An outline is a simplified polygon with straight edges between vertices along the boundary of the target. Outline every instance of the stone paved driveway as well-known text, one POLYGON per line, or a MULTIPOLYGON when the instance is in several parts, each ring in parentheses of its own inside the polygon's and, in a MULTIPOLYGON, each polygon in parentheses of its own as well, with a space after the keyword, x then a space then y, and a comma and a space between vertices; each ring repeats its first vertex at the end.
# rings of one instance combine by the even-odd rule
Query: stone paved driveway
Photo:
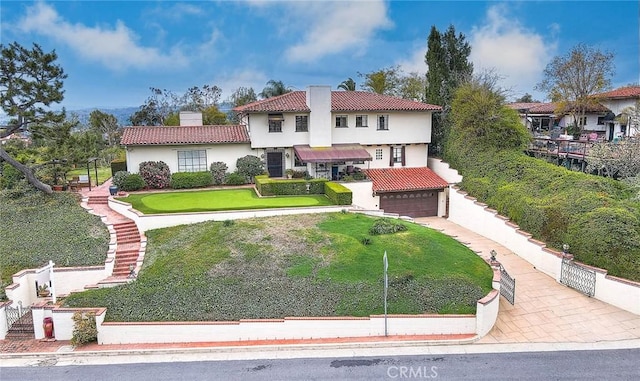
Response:
POLYGON ((442 217, 416 218, 416 222, 441 231, 446 234, 454 237, 465 244, 484 258, 489 258, 490 250, 496 250, 498 259, 511 276, 516 279, 516 294, 514 307, 501 297, 499 317, 496 324, 490 333, 477 343, 554 342, 591 342, 634 339, 640 339, 640 316, 586 296, 557 282, 549 276, 537 270, 529 263, 499 244, 451 222, 442 217))

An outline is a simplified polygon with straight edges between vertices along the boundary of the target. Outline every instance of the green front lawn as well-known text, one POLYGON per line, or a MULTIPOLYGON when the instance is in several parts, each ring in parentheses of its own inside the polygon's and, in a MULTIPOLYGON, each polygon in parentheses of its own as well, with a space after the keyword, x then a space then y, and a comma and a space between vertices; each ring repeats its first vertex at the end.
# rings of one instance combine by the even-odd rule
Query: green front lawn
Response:
MULTIPOLYGON (((112 177, 111 171, 111 167, 107 166, 105 167, 101 167, 97 168, 98 180, 98 184, 103 184, 107 180, 112 177)), ((87 168, 86 167, 80 168, 73 169, 65 173, 67 181, 71 180, 73 176, 87 175, 87 168)), ((95 185, 95 181, 96 171, 92 166, 90 169, 90 174, 92 182, 92 185, 95 185)))
POLYGON ((364 316, 383 313, 383 253, 387 251, 389 262, 389 281, 388 312, 394 314, 447 313, 475 313, 476 301, 491 291, 492 271, 485 261, 461 243, 441 233, 412 223, 397 221, 407 226, 406 231, 391 234, 369 235, 369 229, 376 219, 364 215, 345 213, 332 213, 274 217, 223 222, 208 222, 147 231, 148 242, 143 269, 135 282, 121 286, 87 291, 69 296, 64 302, 67 307, 108 307, 107 319, 111 321, 180 321, 235 320, 247 318, 280 318, 288 316, 364 316))
POLYGON ((285 196, 267 197, 259 198, 253 189, 244 188, 240 189, 210 190, 197 191, 142 193, 131 194, 127 197, 117 198, 118 200, 132 204, 133 208, 145 214, 175 213, 255 209, 294 207, 325 206, 332 205, 328 198, 324 195, 285 196))

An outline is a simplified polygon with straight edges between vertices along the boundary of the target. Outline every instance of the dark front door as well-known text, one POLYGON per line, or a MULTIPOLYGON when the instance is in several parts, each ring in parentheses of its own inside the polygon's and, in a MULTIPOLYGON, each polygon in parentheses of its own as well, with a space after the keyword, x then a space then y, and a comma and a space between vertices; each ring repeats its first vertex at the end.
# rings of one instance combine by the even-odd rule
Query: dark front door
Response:
POLYGON ((282 152, 267 152, 267 169, 270 177, 283 177, 283 165, 282 152))

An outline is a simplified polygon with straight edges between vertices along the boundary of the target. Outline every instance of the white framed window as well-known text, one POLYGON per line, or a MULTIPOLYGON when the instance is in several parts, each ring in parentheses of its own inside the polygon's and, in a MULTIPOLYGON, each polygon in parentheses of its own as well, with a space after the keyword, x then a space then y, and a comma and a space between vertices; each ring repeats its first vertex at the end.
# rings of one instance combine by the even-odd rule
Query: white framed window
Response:
POLYGON ((296 127, 295 131, 298 132, 308 132, 308 116, 304 115, 300 115, 295 117, 296 118, 295 123, 296 123, 296 127))
POLYGON ((269 131, 270 133, 275 132, 282 132, 282 126, 284 119, 283 114, 269 114, 268 117, 268 121, 269 131))
POLYGON ((383 149, 381 148, 377 148, 375 152, 375 159, 378 160, 382 160, 383 158, 383 149))
POLYGON ((377 130, 388 130, 389 128, 389 116, 388 114, 386 115, 378 115, 377 118, 377 130))
POLYGON ((348 127, 347 122, 348 118, 347 115, 337 115, 335 118, 335 127, 339 128, 340 127, 348 127))
POLYGON ((206 150, 190 150, 186 151, 178 151, 178 172, 191 172, 208 171, 207 164, 206 150))
POLYGON ((368 120, 367 115, 356 115, 356 120, 355 118, 356 123, 355 127, 368 127, 368 120))
POLYGON ((586 116, 584 117, 578 117, 577 120, 578 126, 586 126, 587 124, 587 118, 586 116))

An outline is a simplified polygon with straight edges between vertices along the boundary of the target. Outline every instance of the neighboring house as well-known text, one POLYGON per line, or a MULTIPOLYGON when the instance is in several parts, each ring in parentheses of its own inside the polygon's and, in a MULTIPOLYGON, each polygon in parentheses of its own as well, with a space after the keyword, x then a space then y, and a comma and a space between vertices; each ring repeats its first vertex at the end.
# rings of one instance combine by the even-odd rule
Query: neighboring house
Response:
POLYGON ((169 166, 171 173, 182 172, 208 171, 212 162, 225 162, 230 172, 235 171, 237 159, 244 156, 256 154, 251 150, 249 136, 245 126, 239 125, 213 125, 203 126, 201 114, 186 113, 180 112, 181 126, 140 126, 124 128, 121 143, 126 149, 127 169, 133 173, 137 173, 141 162, 148 161, 164 161, 169 166))
MULTIPOLYGON (((543 103, 536 102, 532 103, 513 103, 506 105, 519 113, 521 121, 534 136, 548 136, 554 138, 558 138, 558 136, 553 136, 555 127, 555 134, 565 133, 567 127, 575 124, 574 116, 567 112, 558 113, 558 107, 557 103, 543 103)), ((611 118, 609 109, 600 104, 595 104, 587 110, 583 118, 582 122, 584 134, 597 134, 599 138, 608 136, 608 126, 606 122, 608 117, 611 118)))
POLYGON ((310 86, 307 91, 295 91, 235 108, 241 125, 223 126, 201 126, 201 119, 181 113, 181 127, 126 127, 123 132, 122 143, 127 149, 127 164, 129 172, 137 172, 139 164, 144 161, 165 161, 173 172, 208 170, 211 162, 224 161, 231 172, 235 170, 237 159, 246 155, 254 155, 262 158, 270 177, 283 177, 287 169, 305 171, 313 177, 340 180, 363 171, 372 181, 343 183, 354 192, 354 205, 368 209, 383 209, 388 212, 411 216, 444 215, 446 206, 445 190, 449 184, 427 168, 428 144, 431 140, 432 114, 441 110, 439 106, 371 93, 355 91, 331 91, 330 86, 310 86))
POLYGON ((632 120, 631 121, 624 115, 631 107, 636 107, 640 99, 640 86, 626 86, 607 92, 598 94, 597 97, 602 104, 610 110, 610 114, 606 121, 609 134, 609 141, 614 137, 621 136, 632 136, 637 135, 640 131, 640 125, 632 120))

